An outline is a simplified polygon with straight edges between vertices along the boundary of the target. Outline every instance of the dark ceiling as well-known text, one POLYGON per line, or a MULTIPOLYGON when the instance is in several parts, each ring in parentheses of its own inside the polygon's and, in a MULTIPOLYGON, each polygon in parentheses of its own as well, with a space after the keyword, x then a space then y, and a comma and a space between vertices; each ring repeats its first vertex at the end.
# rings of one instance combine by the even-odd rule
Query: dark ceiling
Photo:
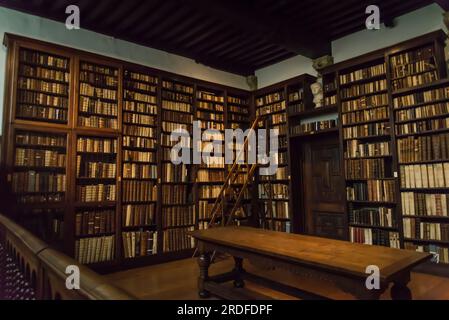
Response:
POLYGON ((199 63, 223 70, 243 75, 252 74, 258 69, 299 54, 314 58, 330 53, 330 41, 365 28, 365 8, 371 4, 378 4, 381 10, 381 20, 388 23, 398 16, 437 1, 442 7, 449 9, 448 1, 408 0, 356 0, 198 0, 108 0, 0 0, 0 6, 4 6, 64 22, 66 18, 65 7, 72 4, 80 6, 81 16, 81 27, 129 41, 181 55, 195 60, 199 63))

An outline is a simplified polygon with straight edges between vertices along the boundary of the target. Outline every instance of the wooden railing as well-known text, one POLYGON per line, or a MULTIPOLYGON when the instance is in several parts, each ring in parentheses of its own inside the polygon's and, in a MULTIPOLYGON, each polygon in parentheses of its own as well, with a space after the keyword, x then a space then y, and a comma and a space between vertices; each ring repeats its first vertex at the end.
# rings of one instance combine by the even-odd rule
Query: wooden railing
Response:
POLYGON ((82 300, 86 299, 97 300, 126 300, 135 299, 133 296, 114 286, 103 276, 97 274, 88 268, 80 264, 75 260, 53 249, 5 216, 0 215, 0 299, 14 300, 29 299, 45 300, 72 299, 82 300), (66 280, 68 276, 65 269, 71 265, 78 266, 80 273, 80 289, 69 290, 66 286, 66 280))

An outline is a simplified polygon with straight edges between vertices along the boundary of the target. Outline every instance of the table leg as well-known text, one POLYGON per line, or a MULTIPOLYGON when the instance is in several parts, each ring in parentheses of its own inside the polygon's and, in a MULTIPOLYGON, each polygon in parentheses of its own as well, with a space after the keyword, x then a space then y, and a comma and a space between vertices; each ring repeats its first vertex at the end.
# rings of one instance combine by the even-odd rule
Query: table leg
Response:
POLYGON ((410 272, 407 272, 402 278, 395 281, 391 290, 391 295, 393 300, 412 300, 412 294, 410 290, 407 285, 410 281, 410 272))
POLYGON ((205 282, 208 281, 209 275, 208 271, 210 264, 210 255, 211 254, 205 252, 201 253, 198 259, 198 263, 200 271, 200 274, 198 280, 198 284, 199 294, 200 298, 208 298, 210 297, 210 293, 206 290, 205 289, 205 282))
POLYGON ((233 272, 235 274, 234 287, 239 288, 244 288, 245 284, 243 279, 242 278, 242 273, 244 272, 243 265, 243 260, 242 258, 234 257, 235 265, 233 272))

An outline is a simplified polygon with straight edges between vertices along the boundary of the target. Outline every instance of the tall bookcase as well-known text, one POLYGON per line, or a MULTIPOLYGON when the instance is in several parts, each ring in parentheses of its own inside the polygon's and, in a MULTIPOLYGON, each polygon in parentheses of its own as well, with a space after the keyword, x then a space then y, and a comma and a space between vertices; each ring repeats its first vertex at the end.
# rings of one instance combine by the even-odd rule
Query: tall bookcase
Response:
MULTIPOLYGON (((190 137, 193 121, 200 118, 208 129, 213 123, 220 130, 227 128, 247 128, 252 113, 250 92, 177 75, 56 45, 8 34, 5 40, 8 48, 6 95, 2 168, 11 196, 11 213, 17 220, 46 241, 99 271, 113 270, 191 256, 194 244, 186 232, 200 227, 197 199, 213 199, 215 190, 207 177, 201 193, 195 164, 175 166, 171 162, 171 147, 178 142, 169 140, 172 130, 185 129, 189 137, 184 134, 183 145, 190 154, 190 137)), ((218 170, 210 169, 207 173, 220 172, 215 187, 220 187, 227 169, 222 165, 218 170)))
POLYGON ((346 185, 350 241, 428 251, 438 254, 440 262, 448 263, 447 220, 445 166, 448 154, 445 136, 447 112, 447 92, 448 82, 444 54, 444 40, 446 36, 441 30, 331 66, 324 71, 325 76, 335 75, 337 100, 339 110, 341 143, 346 185))
MULTIPOLYGON (((286 232, 293 232, 293 226, 299 223, 297 217, 301 212, 296 212, 297 207, 293 205, 292 192, 291 167, 292 160, 290 152, 290 139, 295 136, 296 128, 301 127, 301 115, 308 113, 312 110, 312 95, 310 86, 316 79, 312 76, 306 74, 260 90, 256 91, 254 95, 255 115, 260 117, 258 127, 268 129, 278 129, 279 135, 279 152, 276 160, 278 168, 275 175, 269 176, 258 175, 257 186, 259 203, 260 221, 260 226, 272 230, 286 232)), ((270 135, 268 134, 266 151, 269 152, 270 135)), ((295 181, 296 188, 301 182, 295 181)))

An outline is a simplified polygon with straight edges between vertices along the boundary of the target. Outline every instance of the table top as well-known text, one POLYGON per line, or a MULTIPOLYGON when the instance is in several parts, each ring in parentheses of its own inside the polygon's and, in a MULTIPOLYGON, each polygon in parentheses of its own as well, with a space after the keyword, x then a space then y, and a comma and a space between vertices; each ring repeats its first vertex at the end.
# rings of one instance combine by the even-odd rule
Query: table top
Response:
POLYGON ((389 248, 381 246, 373 246, 310 236, 284 233, 245 227, 218 227, 209 229, 191 232, 190 235, 196 239, 204 242, 238 249, 271 257, 304 266, 316 268, 326 271, 367 278, 366 266, 374 265, 379 267, 381 280, 388 281, 395 275, 402 271, 419 264, 431 258, 431 254, 405 250, 389 248))

